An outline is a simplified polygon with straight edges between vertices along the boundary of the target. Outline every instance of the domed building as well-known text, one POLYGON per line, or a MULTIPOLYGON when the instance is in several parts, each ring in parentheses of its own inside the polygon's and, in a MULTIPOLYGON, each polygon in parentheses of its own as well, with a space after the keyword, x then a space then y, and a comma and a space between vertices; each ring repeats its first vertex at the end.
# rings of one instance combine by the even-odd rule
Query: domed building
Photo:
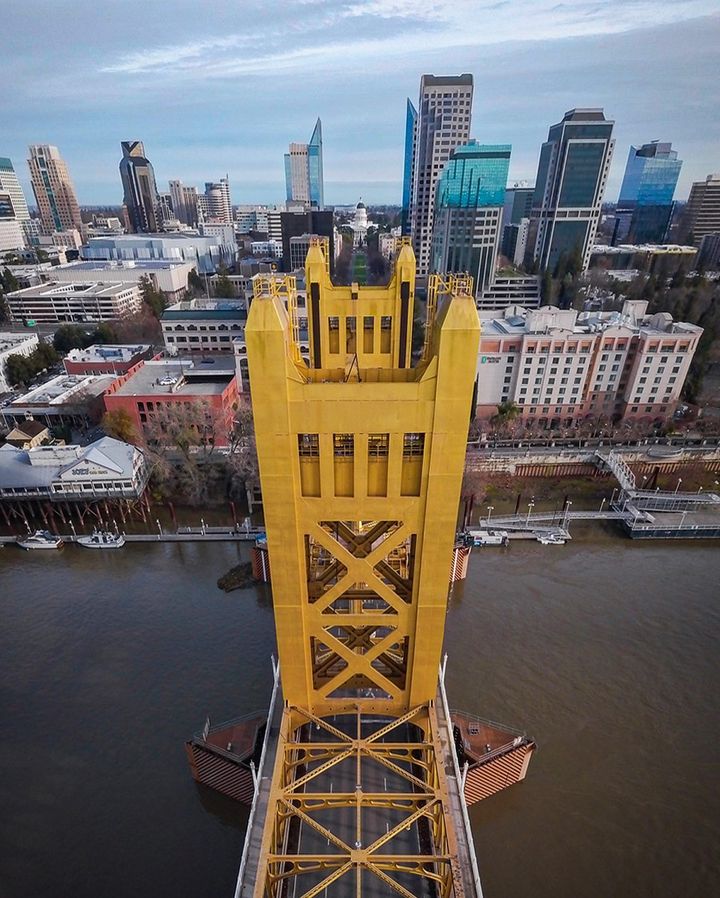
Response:
POLYGON ((366 242, 368 228, 375 226, 374 222, 368 220, 366 205, 360 200, 356 207, 353 221, 350 226, 353 231, 353 243, 354 247, 363 246, 366 242))

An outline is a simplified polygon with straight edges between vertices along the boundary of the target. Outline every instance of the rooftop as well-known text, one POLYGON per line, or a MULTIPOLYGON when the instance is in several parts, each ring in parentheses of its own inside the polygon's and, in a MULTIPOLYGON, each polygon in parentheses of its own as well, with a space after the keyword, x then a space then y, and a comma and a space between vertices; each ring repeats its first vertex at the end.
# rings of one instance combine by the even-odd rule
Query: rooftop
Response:
POLYGON ((669 313, 661 313, 650 316, 646 315, 647 303, 643 301, 626 301, 621 312, 578 312, 574 310, 562 310, 553 306, 543 306, 538 309, 526 309, 520 306, 511 306, 499 313, 491 311, 480 313, 483 336, 494 335, 557 334, 592 334, 618 327, 635 334, 686 334, 696 336, 702 333, 702 328, 686 322, 674 322, 669 313))
POLYGON ((37 335, 32 333, 0 333, 0 353, 15 349, 28 341, 35 342, 37 335))
MULTIPOLYGON (((106 471, 105 476, 131 479, 133 472, 133 464, 139 450, 135 447, 110 437, 104 437, 86 446, 73 445, 65 446, 45 446, 24 450, 6 444, 0 448, 0 489, 23 487, 49 487, 53 482, 61 480, 80 462, 87 462, 106 471)), ((88 477, 88 471, 73 471, 73 479, 80 476, 88 477)))
POLYGON ((31 404, 59 406, 69 402, 87 397, 100 395, 112 382, 114 376, 109 374, 97 375, 72 375, 64 374, 53 378, 10 403, 8 409, 31 404))
POLYGON ((248 314, 243 301, 239 300, 223 299, 218 300, 199 298, 176 303, 168 307, 162 314, 162 320, 212 319, 231 320, 245 320, 248 314))
POLYGON ((212 359, 195 364, 191 359, 147 361, 120 386, 115 391, 114 395, 128 395, 133 396, 154 395, 197 396, 222 394, 235 375, 234 360, 212 359))
POLYGON ((595 244, 591 250, 592 254, 646 253, 689 254, 695 254, 699 251, 697 247, 692 246, 669 244, 622 244, 613 246, 600 244, 595 244))
POLYGON ((120 270, 124 271, 131 270, 147 271, 166 270, 171 270, 191 264, 183 260, 164 260, 160 259, 144 260, 107 260, 99 259, 70 262, 56 267, 56 270, 64 272, 73 271, 83 272, 88 271, 109 272, 120 270))
POLYGON ((92 363, 105 362, 127 362, 136 356, 149 350, 150 346, 146 344, 94 344, 84 349, 73 349, 65 356, 66 360, 77 363, 82 362, 92 363))
POLYGON ((11 298, 15 297, 24 298, 63 296, 102 297, 111 297, 138 289, 136 285, 131 283, 107 282, 94 281, 96 282, 79 283, 69 282, 64 283, 56 282, 49 282, 44 284, 33 286, 6 294, 11 298))

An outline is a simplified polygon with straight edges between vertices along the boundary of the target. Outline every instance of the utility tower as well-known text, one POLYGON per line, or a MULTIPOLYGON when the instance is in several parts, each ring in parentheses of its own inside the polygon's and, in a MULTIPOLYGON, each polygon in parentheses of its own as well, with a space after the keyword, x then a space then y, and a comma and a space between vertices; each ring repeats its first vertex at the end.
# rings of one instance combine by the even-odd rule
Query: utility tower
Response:
POLYGON ((400 249, 393 278, 386 287, 333 286, 320 245, 311 245, 306 264, 310 366, 300 356, 294 283, 269 279, 259 282, 249 315, 246 336, 284 702, 266 800, 257 817, 257 869, 247 869, 236 894, 269 897, 330 895, 478 896, 458 805, 460 785, 445 772, 453 749, 448 722, 436 701, 450 572, 479 339, 479 325, 470 279, 459 277, 431 289, 423 352, 417 364, 412 361, 415 259, 408 243, 400 249))

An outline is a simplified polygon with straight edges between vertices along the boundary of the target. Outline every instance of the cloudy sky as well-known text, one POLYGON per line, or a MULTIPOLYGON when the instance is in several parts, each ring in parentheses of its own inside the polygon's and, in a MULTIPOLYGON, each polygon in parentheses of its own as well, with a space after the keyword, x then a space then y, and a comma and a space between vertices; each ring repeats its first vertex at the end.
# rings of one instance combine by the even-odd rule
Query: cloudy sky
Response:
POLYGON ((684 163, 676 198, 685 199, 691 182, 720 169, 720 122, 717 89, 720 60, 720 0, 391 0, 265 0, 17 0, 2 0, 3 45, 0 57, 0 156, 10 156, 30 196, 26 162, 27 143, 56 143, 68 163, 81 204, 121 202, 118 166, 122 139, 143 139, 161 191, 170 177, 199 185, 229 172, 234 203, 281 201, 284 197, 283 154, 291 140, 307 142, 318 114, 323 121, 326 202, 399 202, 406 96, 416 100, 420 75, 471 72, 475 78, 472 136, 486 143, 512 143, 511 179, 534 179, 539 149, 550 125, 572 106, 601 106, 615 122, 616 152, 607 198, 616 199, 630 143, 671 139, 684 163))

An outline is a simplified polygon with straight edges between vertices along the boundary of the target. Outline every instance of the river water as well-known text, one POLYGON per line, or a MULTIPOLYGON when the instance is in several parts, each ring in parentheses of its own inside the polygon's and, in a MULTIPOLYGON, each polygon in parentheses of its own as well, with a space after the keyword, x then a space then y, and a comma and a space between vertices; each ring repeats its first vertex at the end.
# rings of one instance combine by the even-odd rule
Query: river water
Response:
MULTIPOLYGON (((588 898, 705 896, 720 895, 718 753, 720 555, 716 545, 635 543, 594 527, 563 547, 516 542, 511 549, 475 549, 468 579, 453 590, 447 615, 448 691, 451 705, 527 729, 539 744, 526 781, 472 808, 471 815, 486 898, 588 898)), ((207 712, 217 721, 267 706, 274 636, 271 599, 266 587, 223 595, 214 583, 248 549, 229 544, 131 544, 121 552, 97 553, 70 546, 57 553, 22 553, 11 545, 0 551, 0 894, 3 898, 113 898, 117 896, 231 896, 242 847, 247 812, 227 799, 206 793, 192 782, 183 751, 183 739, 203 725, 207 712)))

